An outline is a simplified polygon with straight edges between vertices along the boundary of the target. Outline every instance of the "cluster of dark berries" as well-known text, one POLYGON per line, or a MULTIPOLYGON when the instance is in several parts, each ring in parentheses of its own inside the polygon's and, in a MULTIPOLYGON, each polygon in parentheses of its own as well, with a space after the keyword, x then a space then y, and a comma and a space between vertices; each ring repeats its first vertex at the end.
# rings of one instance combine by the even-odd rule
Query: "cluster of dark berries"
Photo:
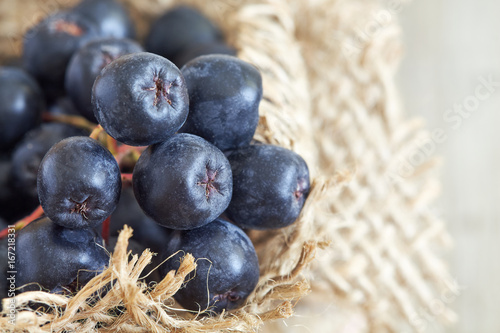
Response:
POLYGON ((157 281, 178 267, 182 253, 190 253, 199 259, 196 274, 174 297, 186 310, 208 310, 216 313, 241 307, 258 282, 259 270, 257 255, 245 229, 275 229, 291 225, 299 216, 309 191, 309 174, 307 165, 299 155, 282 147, 252 142, 259 120, 258 110, 262 95, 262 78, 257 67, 237 58, 234 49, 224 43, 222 31, 197 11, 188 7, 177 7, 165 13, 152 25, 143 47, 134 40, 134 27, 126 10, 114 0, 85 0, 72 9, 51 15, 27 32, 24 42, 22 68, 0 68, 0 99, 4 102, 0 107, 0 217, 11 223, 38 204, 41 217, 16 233, 16 282, 21 291, 43 288, 52 292, 75 291, 109 263, 102 237, 111 251, 119 230, 126 224, 135 230, 130 246, 137 252, 147 247, 160 254, 156 260, 160 263, 168 258, 152 276, 157 281))

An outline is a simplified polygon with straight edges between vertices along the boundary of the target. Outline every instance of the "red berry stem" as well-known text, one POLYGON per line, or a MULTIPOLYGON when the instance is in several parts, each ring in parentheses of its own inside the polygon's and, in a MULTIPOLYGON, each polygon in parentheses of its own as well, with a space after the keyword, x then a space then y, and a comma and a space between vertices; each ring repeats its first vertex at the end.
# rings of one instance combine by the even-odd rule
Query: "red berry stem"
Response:
POLYGON ((124 145, 120 145, 118 146, 117 147, 117 152, 115 156, 115 157, 119 163, 126 162, 124 163, 135 165, 145 148, 146 147, 135 147, 124 145))
POLYGON ((132 178, 133 174, 129 173, 123 173, 121 174, 122 182, 130 183, 131 185, 132 181, 132 178))
MULTIPOLYGON (((41 217, 42 216, 44 212, 41 206, 38 206, 31 214, 24 218, 18 221, 14 224, 14 227, 16 231, 20 230, 35 220, 41 217)), ((0 233, 0 239, 1 239, 5 238, 8 234, 8 232, 9 228, 4 228, 0 233)))
POLYGON ((110 217, 112 216, 110 216, 103 222, 102 227, 102 237, 105 242, 106 245, 109 244, 109 237, 110 221, 110 217))
POLYGON ((117 152, 120 154, 132 154, 138 159, 141 154, 147 147, 148 146, 137 146, 119 145, 121 146, 117 146, 117 152))

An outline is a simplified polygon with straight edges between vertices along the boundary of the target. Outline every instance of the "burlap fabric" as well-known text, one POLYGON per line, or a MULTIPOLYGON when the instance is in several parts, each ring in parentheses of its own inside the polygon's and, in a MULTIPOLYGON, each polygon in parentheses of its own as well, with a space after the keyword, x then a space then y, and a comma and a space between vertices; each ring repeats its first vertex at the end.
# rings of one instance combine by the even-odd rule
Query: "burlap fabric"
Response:
MULTIPOLYGON (((312 192, 298 221, 290 227, 279 231, 250 233, 260 258, 261 276, 258 286, 243 309, 214 318, 178 311, 171 297, 195 267, 195 259, 187 255, 178 272, 172 272, 152 290, 137 281, 152 254, 146 252, 140 258, 127 255, 126 243, 131 231, 127 229, 122 233, 107 270, 92 281, 73 298, 38 292, 24 293, 16 297, 18 312, 15 327, 9 325, 7 317, 0 319, 2 331, 58 332, 63 331, 90 332, 98 328, 99 332, 203 332, 220 331, 243 332, 258 330, 266 322, 291 316, 298 299, 312 291, 303 304, 335 304, 341 311, 324 314, 336 322, 331 331, 350 325, 352 331, 388 332, 417 331, 420 309, 429 309, 447 286, 449 275, 440 256, 449 239, 443 224, 429 209, 438 189, 434 172, 435 160, 425 156, 413 164, 419 140, 428 137, 417 122, 405 120, 394 83, 394 75, 400 55, 399 32, 392 7, 375 0, 363 1, 321 0, 215 1, 192 0, 183 2, 197 7, 221 26, 227 35, 228 42, 237 48, 239 57, 256 65, 263 74, 264 96, 260 109, 261 117, 256 139, 288 147, 304 155, 313 174, 312 192), (88 298, 111 281, 114 286, 105 296, 89 304, 88 298), (31 300, 46 304, 52 311, 35 312, 25 308, 31 300), (356 324, 346 323, 348 312, 356 313, 356 324)), ((2 0, 0 4, 0 47, 3 58, 20 53, 23 32, 47 13, 74 4, 73 0, 28 1, 2 0)), ((153 18, 180 1, 161 0, 127 1, 142 36, 153 18)), ((453 319, 453 314, 445 307, 433 318, 439 321, 453 319)))

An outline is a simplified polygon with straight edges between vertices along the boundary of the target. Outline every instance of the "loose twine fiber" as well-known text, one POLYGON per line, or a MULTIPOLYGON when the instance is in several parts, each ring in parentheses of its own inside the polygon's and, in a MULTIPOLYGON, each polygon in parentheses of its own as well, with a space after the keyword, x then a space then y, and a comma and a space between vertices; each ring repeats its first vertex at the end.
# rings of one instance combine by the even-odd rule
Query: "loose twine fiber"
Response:
MULTIPOLYGON (((282 230, 250 233, 260 259, 261 276, 257 287, 244 308, 215 318, 179 311, 171 296, 186 283, 185 278, 196 266, 196 259, 187 254, 178 271, 169 273, 160 283, 150 289, 138 280, 153 255, 146 250, 141 256, 131 256, 126 249, 132 230, 127 228, 121 233, 108 268, 72 297, 39 292, 27 292, 16 296, 17 318, 15 326, 10 325, 7 317, 0 318, 1 331, 54 332, 94 332, 99 322, 98 332, 246 332, 259 330, 265 322, 291 316, 296 302, 311 291, 306 303, 334 303, 340 308, 357 313, 362 325, 351 325, 351 332, 387 332, 418 331, 415 319, 423 308, 428 310, 448 285, 449 274, 440 254, 451 242, 444 225, 429 208, 440 187, 435 178, 436 159, 426 157, 406 168, 408 159, 417 151, 419 142, 429 136, 418 121, 404 119, 393 78, 400 56, 398 23, 383 2, 375 0, 258 0, 175 1, 167 0, 125 1, 138 25, 139 35, 143 37, 149 23, 164 10, 179 3, 189 4, 198 8, 222 27, 229 43, 237 48, 239 57, 256 65, 263 75, 264 97, 260 107, 261 118, 255 139, 291 148, 304 156, 313 172, 312 191, 296 224, 282 230), (112 282, 112 287, 102 298, 89 302, 95 292, 112 282), (52 311, 32 311, 26 305, 35 301, 50 307, 52 311), (385 20, 375 20, 377 14, 385 13, 385 20), (378 29, 369 28, 379 21, 378 29), (318 248, 323 249, 313 261, 318 248)), ((2 58, 19 55, 24 31, 49 13, 74 4, 75 0, 2 0, 0 4, 0 47, 2 58)), ((454 315, 445 305, 432 319, 440 322, 454 321, 454 315)), ((345 319, 331 312, 339 328, 345 319)))

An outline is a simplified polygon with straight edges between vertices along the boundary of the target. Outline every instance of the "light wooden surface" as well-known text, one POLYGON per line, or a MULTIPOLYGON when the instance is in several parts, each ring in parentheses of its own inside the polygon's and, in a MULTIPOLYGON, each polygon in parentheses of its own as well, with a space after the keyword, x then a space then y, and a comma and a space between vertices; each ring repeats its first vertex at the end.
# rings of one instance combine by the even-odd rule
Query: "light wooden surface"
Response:
POLYGON ((429 128, 443 128, 449 137, 437 147, 437 153, 445 158, 442 174, 443 187, 442 196, 437 205, 442 217, 447 220, 450 231, 455 240, 453 252, 449 258, 453 276, 463 288, 457 298, 450 302, 460 318, 456 326, 447 330, 454 333, 500 333, 500 259, 500 19, 500 2, 496 0, 418 0, 405 5, 399 15, 403 29, 405 48, 405 55, 398 78, 405 107, 408 113, 425 118, 429 128), (469 113, 465 108, 459 119, 451 110, 455 104, 462 105, 469 102, 472 107, 477 88, 482 100, 478 99, 477 108, 469 113), (491 76, 499 84, 489 97, 482 96, 481 77, 486 79, 491 76))

